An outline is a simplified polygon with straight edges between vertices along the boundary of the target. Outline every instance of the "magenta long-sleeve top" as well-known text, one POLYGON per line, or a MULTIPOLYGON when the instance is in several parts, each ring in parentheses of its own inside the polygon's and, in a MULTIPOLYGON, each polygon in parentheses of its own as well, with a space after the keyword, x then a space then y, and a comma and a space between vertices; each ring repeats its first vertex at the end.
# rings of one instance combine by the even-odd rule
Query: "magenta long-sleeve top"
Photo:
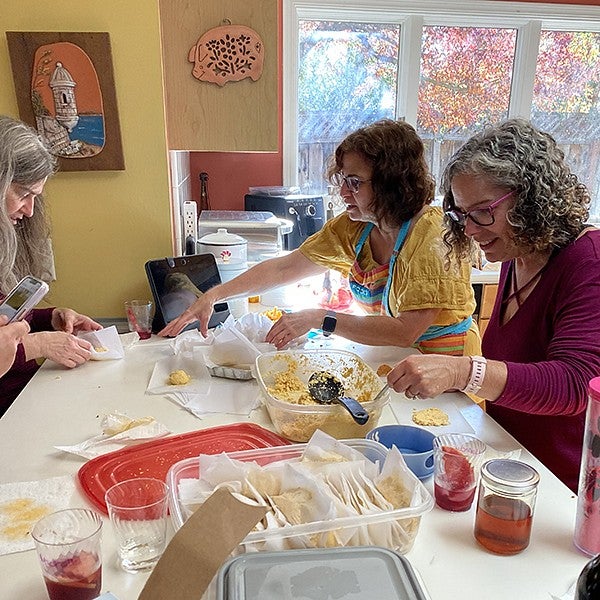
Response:
MULTIPOLYGON (((6 374, 0 378, 0 417, 4 414, 10 405, 26 385, 33 376, 40 366, 36 360, 26 360, 23 344, 19 344, 17 350, 16 356, 12 366, 6 374)), ((51 323, 53 309, 53 308, 34 309, 26 317, 30 324, 31 332, 48 331, 53 331, 51 323)))
POLYGON ((496 401, 487 403, 488 413, 576 493, 582 449, 588 384, 591 379, 600 375, 600 230, 593 230, 552 256, 538 283, 512 318, 502 326, 499 319, 501 303, 506 291, 510 262, 502 265, 496 302, 481 345, 486 358, 505 362, 508 370, 506 387, 496 401))

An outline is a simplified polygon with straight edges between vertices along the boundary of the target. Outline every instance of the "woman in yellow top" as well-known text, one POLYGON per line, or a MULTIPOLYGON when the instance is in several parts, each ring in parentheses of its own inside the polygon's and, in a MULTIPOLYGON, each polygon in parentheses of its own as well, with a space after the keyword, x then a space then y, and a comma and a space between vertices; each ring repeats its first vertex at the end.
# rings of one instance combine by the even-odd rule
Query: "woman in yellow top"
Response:
POLYGON ((471 317, 475 304, 470 278, 470 266, 467 262, 447 261, 442 240, 442 210, 431 206, 435 184, 426 166, 423 144, 413 127, 404 122, 382 120, 353 132, 339 145, 329 170, 329 179, 340 187, 340 193, 346 205, 346 211, 332 220, 290 254, 262 262, 230 281, 210 289, 179 317, 170 322, 159 334, 167 336, 177 335, 187 324, 199 320, 199 329, 205 336, 214 303, 234 297, 255 294, 333 269, 348 275, 352 295, 371 317, 331 312, 318 308, 284 314, 273 326, 265 339, 280 349, 312 328, 321 328, 326 335, 335 332, 348 339, 368 345, 415 346, 422 351, 458 355, 477 354, 480 350, 479 332, 471 317))

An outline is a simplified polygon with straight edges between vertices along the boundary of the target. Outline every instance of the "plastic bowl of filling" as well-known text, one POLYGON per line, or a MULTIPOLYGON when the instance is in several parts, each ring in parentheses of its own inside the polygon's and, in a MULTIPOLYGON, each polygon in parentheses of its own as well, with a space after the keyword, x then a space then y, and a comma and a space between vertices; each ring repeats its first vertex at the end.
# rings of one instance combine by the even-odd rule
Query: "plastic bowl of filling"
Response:
POLYGON ((413 426, 397 424, 399 425, 386 425, 374 428, 366 434, 366 438, 377 441, 388 448, 396 446, 401 453, 409 469, 420 479, 425 479, 432 475, 434 469, 433 442, 435 435, 429 431, 413 426))
POLYGON ((256 377, 262 392, 262 399, 277 433, 294 442, 307 442, 317 428, 338 439, 364 438, 367 432, 377 426, 383 408, 390 400, 389 390, 375 402, 371 401, 381 389, 382 383, 375 371, 356 354, 347 351, 327 350, 286 351, 265 353, 256 358, 256 377), (309 376, 318 371, 327 371, 339 379, 343 386, 345 395, 356 399, 369 414, 369 420, 363 425, 357 424, 340 404, 320 404, 311 398, 307 386, 309 376))

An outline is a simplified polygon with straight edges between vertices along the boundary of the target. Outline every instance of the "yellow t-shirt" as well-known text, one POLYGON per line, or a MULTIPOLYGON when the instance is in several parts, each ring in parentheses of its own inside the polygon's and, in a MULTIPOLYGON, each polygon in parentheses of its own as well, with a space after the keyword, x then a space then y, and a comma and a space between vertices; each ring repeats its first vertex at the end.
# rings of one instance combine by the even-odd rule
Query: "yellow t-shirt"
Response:
MULTIPOLYGON (((442 240, 442 210, 438 207, 428 207, 414 225, 407 237, 396 260, 389 296, 389 305, 393 317, 405 311, 434 308, 441 309, 433 325, 450 325, 461 321, 471 316, 476 306, 470 279, 471 266, 465 260, 458 264, 454 260, 449 267, 445 266, 445 247, 442 240)), ((356 257, 355 249, 366 223, 349 220, 348 214, 344 213, 324 224, 323 228, 305 241, 299 249, 311 262, 342 272, 346 277, 356 257)), ((477 326, 474 322, 466 338, 465 355, 479 354, 481 343, 477 326)), ((380 266, 373 258, 368 238, 360 254, 359 265, 365 272, 380 266)))

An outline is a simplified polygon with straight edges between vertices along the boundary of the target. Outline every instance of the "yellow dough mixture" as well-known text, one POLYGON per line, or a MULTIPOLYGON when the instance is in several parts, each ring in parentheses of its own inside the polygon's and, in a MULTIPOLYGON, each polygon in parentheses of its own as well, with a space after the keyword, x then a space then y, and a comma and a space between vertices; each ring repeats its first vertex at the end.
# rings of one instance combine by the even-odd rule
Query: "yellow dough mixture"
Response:
POLYGON ((434 407, 420 410, 415 410, 412 415, 413 422, 419 425, 430 426, 442 426, 449 425, 449 418, 447 414, 440 409, 434 407))
POLYGON ((183 370, 177 370, 170 373, 168 381, 169 385, 186 385, 191 381, 191 377, 183 370))

